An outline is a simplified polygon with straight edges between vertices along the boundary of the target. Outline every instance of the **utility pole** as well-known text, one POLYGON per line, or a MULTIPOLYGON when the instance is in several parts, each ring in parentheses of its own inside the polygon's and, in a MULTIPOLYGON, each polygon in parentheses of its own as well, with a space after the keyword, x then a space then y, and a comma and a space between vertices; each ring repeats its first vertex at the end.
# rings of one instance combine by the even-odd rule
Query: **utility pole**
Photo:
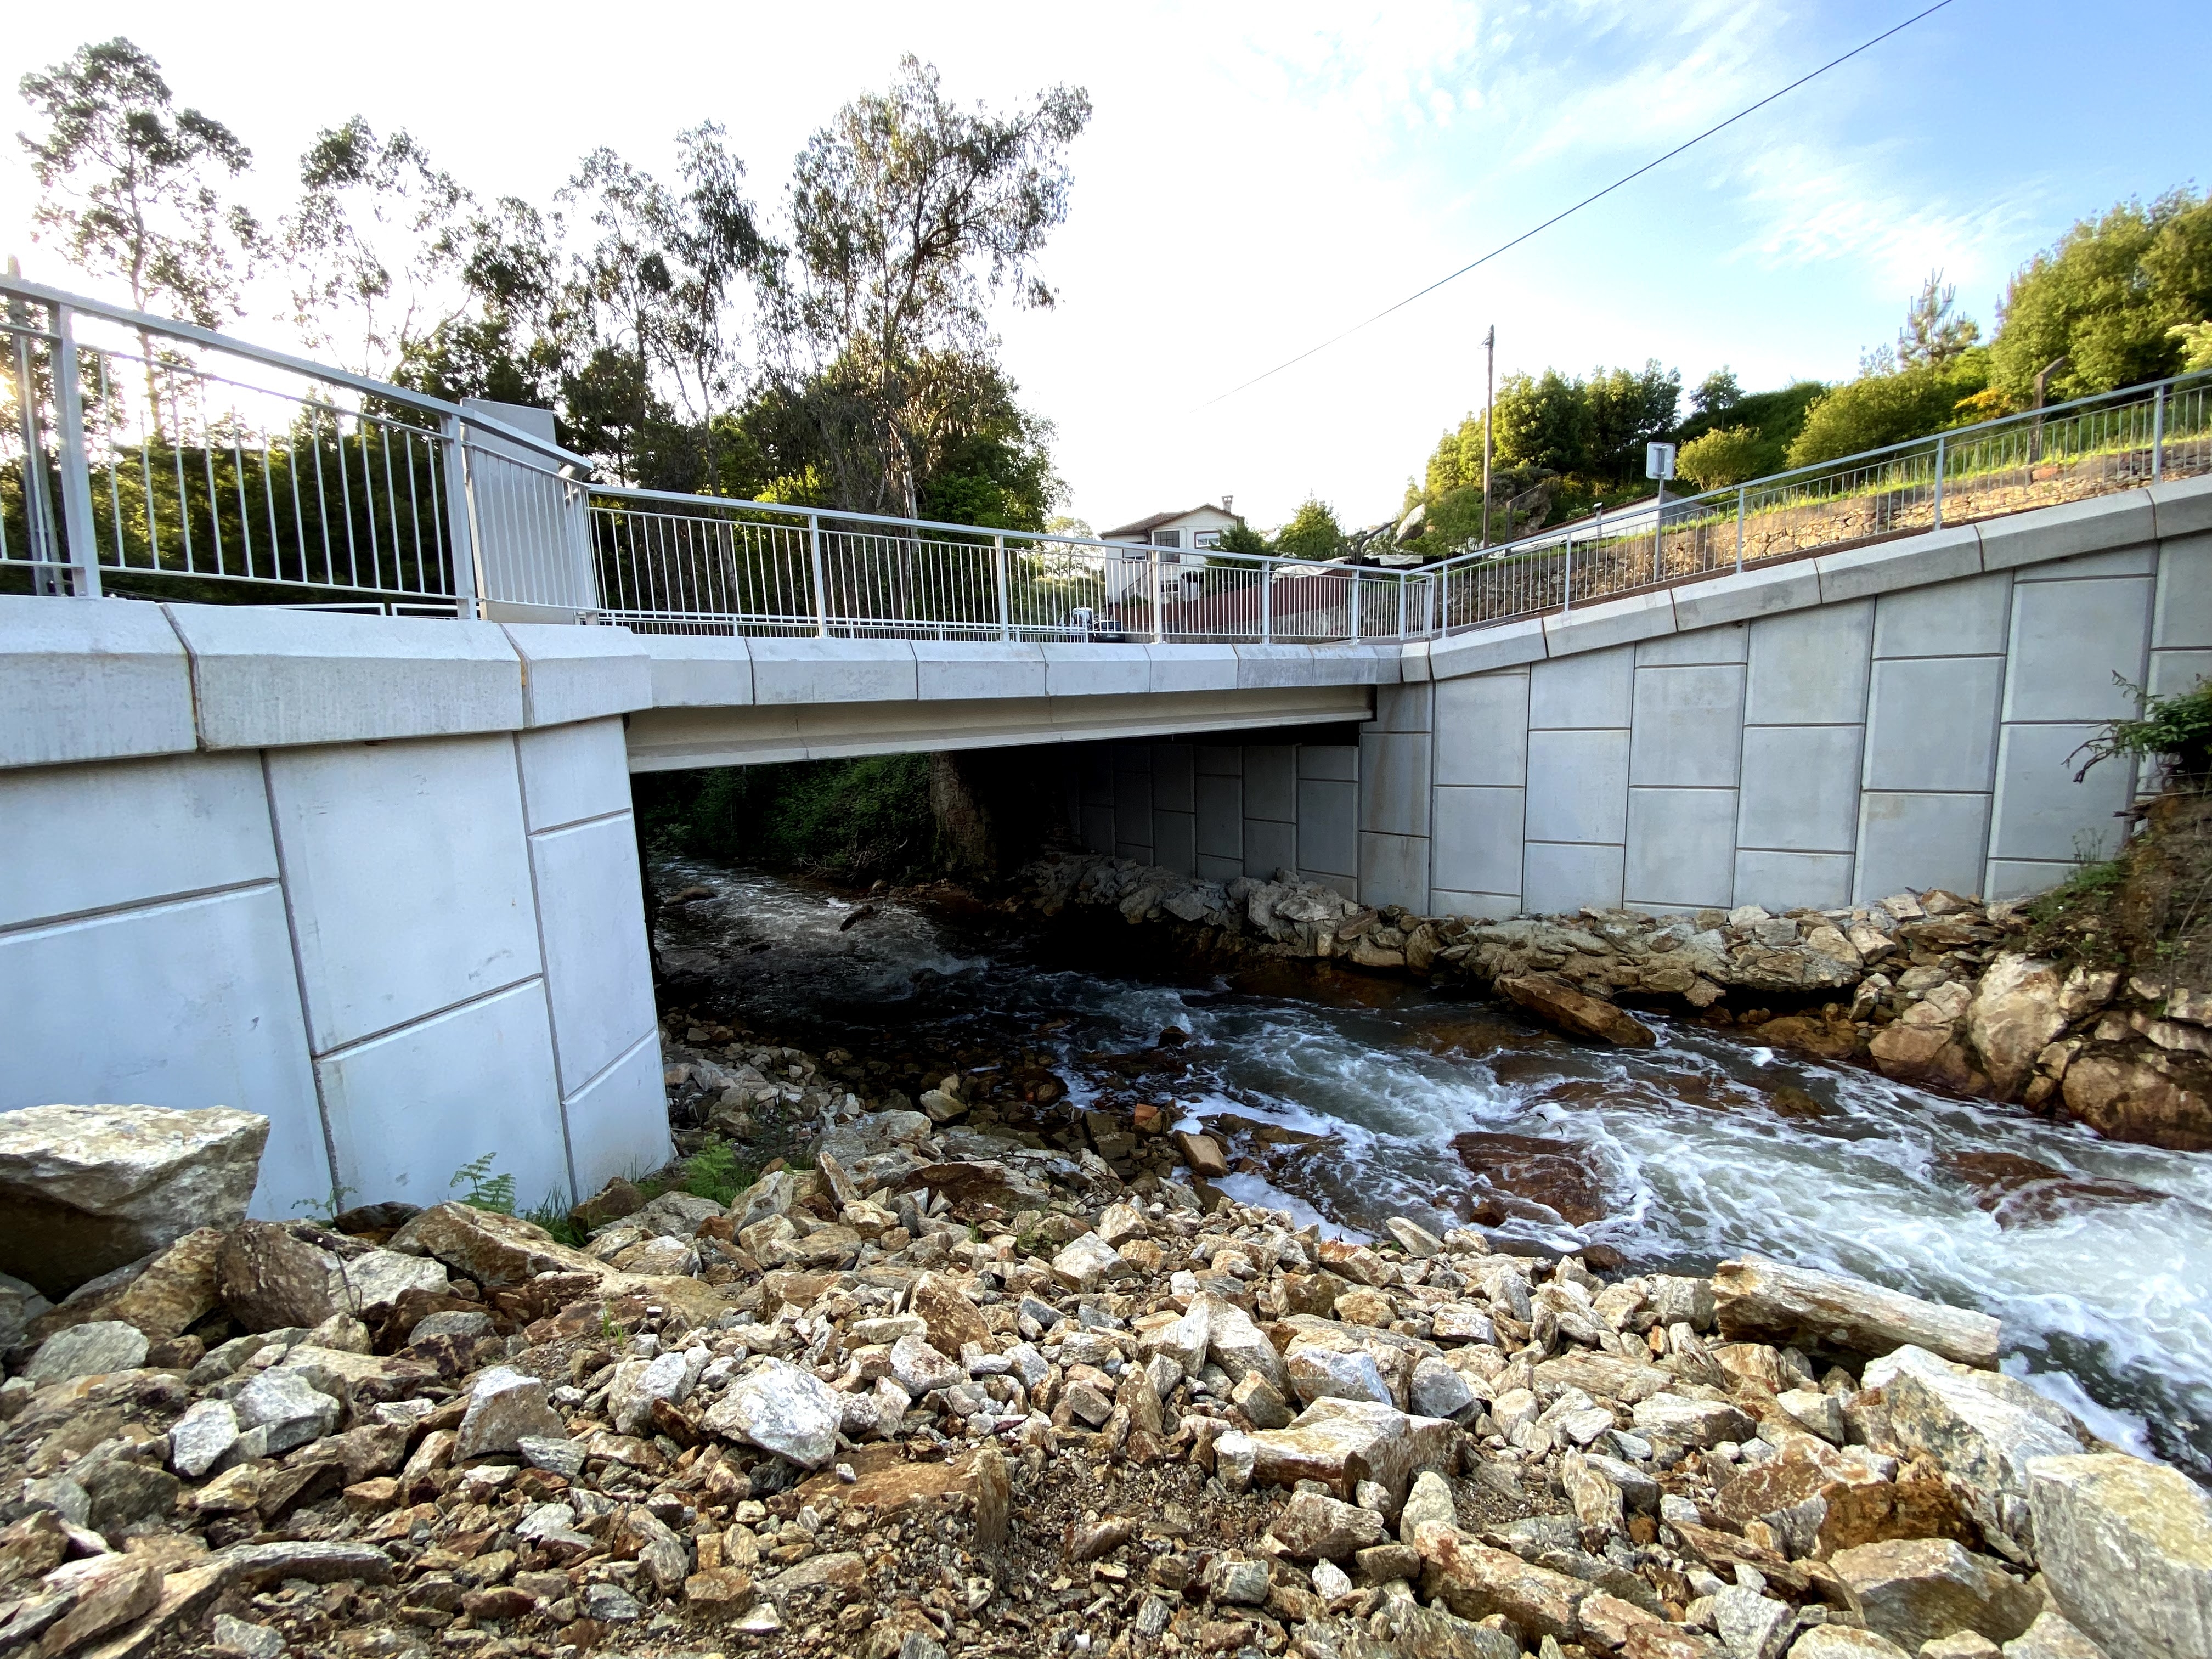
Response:
POLYGON ((1492 486, 1492 433, 1494 405, 1495 324, 1488 328, 1486 337, 1486 367, 1482 489, 1482 546, 1489 545, 1492 486))

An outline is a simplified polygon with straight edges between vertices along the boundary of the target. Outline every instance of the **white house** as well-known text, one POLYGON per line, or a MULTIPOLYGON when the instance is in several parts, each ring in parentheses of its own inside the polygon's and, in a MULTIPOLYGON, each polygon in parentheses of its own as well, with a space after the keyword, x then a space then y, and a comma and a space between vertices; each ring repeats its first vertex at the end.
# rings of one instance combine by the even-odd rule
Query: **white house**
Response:
MULTIPOLYGON (((1206 551, 1217 546, 1224 530, 1243 526, 1246 521, 1231 510, 1233 497, 1224 496, 1222 505, 1204 504, 1192 509, 1159 513, 1103 532, 1102 539, 1158 550, 1163 598, 1173 599, 1176 588, 1196 588, 1206 551)), ((1112 604, 1146 595, 1152 555, 1109 562, 1108 571, 1108 599, 1112 604)))

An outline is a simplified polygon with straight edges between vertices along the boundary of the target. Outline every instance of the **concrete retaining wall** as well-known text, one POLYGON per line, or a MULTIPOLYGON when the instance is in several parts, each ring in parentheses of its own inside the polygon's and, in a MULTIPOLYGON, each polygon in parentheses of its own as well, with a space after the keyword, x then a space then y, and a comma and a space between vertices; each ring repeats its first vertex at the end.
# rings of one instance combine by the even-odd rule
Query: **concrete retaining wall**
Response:
POLYGON ((61 1100, 245 1108, 272 1119, 255 1213, 283 1218, 332 1200, 441 1201, 459 1165, 490 1152, 527 1205, 665 1158, 668 1143, 621 717, 650 696, 644 653, 619 630, 373 618, 235 608, 0 598, 0 1110, 61 1100))
MULTIPOLYGON (((2212 672, 2212 481, 2191 481, 1910 538, 1461 636, 1406 652, 1401 684, 1381 684, 1355 759, 1330 759, 1328 781, 1357 801, 1357 853, 1325 831, 1294 859, 1244 857, 1242 868, 1262 875, 1276 862, 1336 878, 1351 861, 1356 897, 1426 911, 1490 915, 1626 905, 1656 913, 1739 904, 1838 906, 1932 884, 2008 897, 2051 886, 2084 854, 2114 847, 2136 779, 2113 762, 2075 784, 2068 757, 2102 720, 2132 710, 2114 675, 2161 693, 2212 672)), ((1161 791, 1179 792, 1180 744, 1116 747, 1109 804, 1089 762, 1081 824, 1085 845, 1208 875, 1236 872, 1162 824, 1161 791)))

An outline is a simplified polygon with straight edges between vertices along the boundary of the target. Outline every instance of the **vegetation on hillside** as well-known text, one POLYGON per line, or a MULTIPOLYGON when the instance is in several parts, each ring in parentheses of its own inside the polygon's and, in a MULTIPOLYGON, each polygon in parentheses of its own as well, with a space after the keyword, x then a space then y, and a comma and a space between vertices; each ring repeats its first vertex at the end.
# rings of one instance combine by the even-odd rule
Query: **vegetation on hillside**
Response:
POLYGON ((641 839, 647 848, 803 873, 851 886, 865 886, 878 879, 899 882, 934 873, 939 866, 927 755, 887 756, 639 775, 633 782, 641 839))
MULTIPOLYGON (((1494 542, 1651 494, 1642 468, 1643 444, 1657 438, 1679 443, 1678 473, 1690 489, 1713 489, 2053 403, 2212 366, 2212 198, 2180 188, 2147 205, 2130 200, 2078 225, 2021 269, 2008 284, 1992 337, 1957 309, 1954 289, 1933 272, 1910 304, 1895 343, 1863 354, 1858 376, 1835 386, 1807 381, 1747 395, 1727 368, 1713 372, 1690 395, 1691 412, 1678 412, 1679 375, 1651 362, 1641 371, 1602 368, 1583 379, 1555 371, 1510 376, 1499 387, 1493 424, 1491 538, 1494 542)), ((1440 438, 1419 480, 1408 482, 1404 507, 1423 509, 1419 548, 1432 557, 1455 551, 1480 536, 1484 419, 1478 410, 1440 438)))

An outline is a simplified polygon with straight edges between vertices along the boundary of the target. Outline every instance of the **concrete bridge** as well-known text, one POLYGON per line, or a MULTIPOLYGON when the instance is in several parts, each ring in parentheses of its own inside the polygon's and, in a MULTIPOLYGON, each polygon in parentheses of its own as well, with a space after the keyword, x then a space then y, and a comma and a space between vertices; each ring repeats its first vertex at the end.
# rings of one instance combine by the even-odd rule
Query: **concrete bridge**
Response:
POLYGON ((453 1171, 491 1152, 528 1202, 659 1163, 669 1151, 628 777, 631 772, 907 750, 1029 746, 1073 833, 1089 847, 1215 878, 1291 869, 1360 899, 1435 913, 1842 904, 1930 884, 2008 896, 2045 888, 2116 836, 2139 780, 2112 764, 2075 783, 2068 757, 2100 722, 2131 711, 2118 678, 2161 693, 2212 672, 2212 380, 2139 389, 1680 503, 1640 532, 1540 539, 1408 570, 1159 550, 601 487, 537 410, 452 405, 173 323, 3 282, 26 437, 1 542, 0 631, 0 1110, 68 1099, 246 1107, 273 1121, 256 1212, 279 1217, 340 1198, 441 1200, 453 1171), (143 411, 130 340, 160 334, 196 398, 143 411), (266 606, 273 593, 429 614, 369 616, 266 606), (185 581, 263 604, 160 603, 185 581), (124 339, 104 348, 76 337, 88 318, 124 339), (280 394, 237 368, 313 382, 280 394))
POLYGON ((2190 480, 1712 579, 1443 640, 1316 647, 708 638, 586 627, 350 616, 234 606, 0 598, 0 1110, 61 1098, 246 1106, 275 1123, 257 1207, 273 1216, 341 1194, 434 1201, 460 1164, 495 1151, 526 1198, 585 1191, 668 1150, 628 781, 630 771, 907 750, 1032 744, 1079 836, 1093 848, 1218 877, 1291 867, 1368 902, 1483 915, 1596 906, 1844 905, 1912 884, 2019 895, 2061 879, 2086 848, 2112 846, 2136 780, 2111 765, 2074 784, 2067 757, 2100 720, 2130 711, 2113 676, 2171 691, 2212 671, 2212 480, 2190 480))

